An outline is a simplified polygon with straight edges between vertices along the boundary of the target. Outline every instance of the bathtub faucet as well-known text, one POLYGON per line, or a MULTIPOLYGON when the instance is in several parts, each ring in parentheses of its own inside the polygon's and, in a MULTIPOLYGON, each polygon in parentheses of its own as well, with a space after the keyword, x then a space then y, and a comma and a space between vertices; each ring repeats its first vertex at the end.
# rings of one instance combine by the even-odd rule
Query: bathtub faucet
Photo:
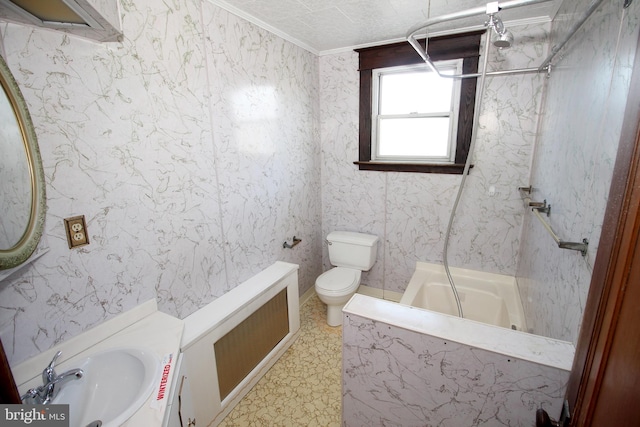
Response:
POLYGON ((43 385, 38 387, 29 389, 21 398, 22 402, 28 404, 48 404, 57 396, 63 384, 69 381, 79 379, 83 377, 84 373, 82 369, 72 369, 59 375, 54 371, 55 364, 62 352, 58 351, 49 364, 42 372, 42 377, 43 385))

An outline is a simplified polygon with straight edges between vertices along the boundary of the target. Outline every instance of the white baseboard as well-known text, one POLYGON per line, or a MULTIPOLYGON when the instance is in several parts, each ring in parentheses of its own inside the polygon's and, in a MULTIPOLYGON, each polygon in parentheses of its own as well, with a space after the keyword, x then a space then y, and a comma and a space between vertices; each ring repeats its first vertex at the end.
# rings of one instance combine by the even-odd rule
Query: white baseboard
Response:
POLYGON ((315 288, 316 287, 312 286, 300 297, 299 302, 300 307, 304 304, 311 298, 315 295, 316 295, 315 288))
POLYGON ((357 291, 358 294, 360 294, 386 300, 395 302, 399 302, 403 294, 398 292, 385 290, 379 288, 375 288, 363 285, 360 285, 357 291))
MULTIPOLYGON (((403 294, 398 292, 393 291, 389 291, 377 288, 370 287, 365 285, 360 285, 358 288, 357 293, 372 297, 386 300, 395 302, 399 302, 403 294)), ((301 306, 307 302, 310 298, 316 294, 315 287, 311 287, 300 297, 299 304, 301 306)))

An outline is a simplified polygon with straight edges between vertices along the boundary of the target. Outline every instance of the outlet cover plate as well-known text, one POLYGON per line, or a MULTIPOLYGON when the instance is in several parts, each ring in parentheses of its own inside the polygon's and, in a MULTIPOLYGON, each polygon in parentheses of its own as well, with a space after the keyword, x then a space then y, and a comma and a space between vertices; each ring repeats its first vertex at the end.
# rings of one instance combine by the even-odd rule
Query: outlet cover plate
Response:
POLYGON ((64 219, 65 228, 68 244, 70 249, 89 244, 88 234, 84 215, 82 215, 64 219))

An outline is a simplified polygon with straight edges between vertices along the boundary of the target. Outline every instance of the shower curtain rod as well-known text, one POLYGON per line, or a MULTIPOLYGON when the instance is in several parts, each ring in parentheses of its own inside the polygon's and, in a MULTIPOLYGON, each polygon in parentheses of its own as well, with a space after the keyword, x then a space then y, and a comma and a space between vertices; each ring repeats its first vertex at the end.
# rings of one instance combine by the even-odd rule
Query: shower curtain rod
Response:
MULTIPOLYGON (((424 31, 433 25, 458 19, 487 14, 490 5, 497 3, 498 10, 502 10, 519 7, 526 6, 549 1, 550 0, 511 0, 511 1, 488 3, 486 6, 473 8, 462 11, 431 18, 425 23, 418 26, 414 26, 409 32, 407 36, 407 40, 429 67, 433 71, 441 77, 459 79, 481 77, 480 73, 465 74, 457 75, 444 75, 440 73, 426 51, 420 44, 416 38, 417 33, 424 31)), ((581 19, 577 21, 561 41, 552 48, 552 51, 539 67, 532 68, 528 68, 487 72, 486 76, 494 76, 531 73, 550 72, 550 66, 552 61, 559 52, 587 20, 591 16, 604 0, 595 0, 587 10, 581 19)))
POLYGON ((553 59, 558 53, 573 36, 582 26, 602 3, 605 0, 595 0, 587 10, 581 19, 577 21, 567 34, 562 40, 562 41, 555 45, 554 46, 551 53, 539 67, 542 70, 547 70, 553 59))
POLYGON ((547 2, 551 0, 511 0, 509 1, 488 3, 486 6, 482 6, 448 14, 428 19, 425 24, 420 24, 410 29, 408 37, 412 36, 419 31, 424 30, 433 25, 440 23, 474 16, 487 14, 487 6, 496 3, 498 4, 498 10, 503 10, 540 3, 547 2))

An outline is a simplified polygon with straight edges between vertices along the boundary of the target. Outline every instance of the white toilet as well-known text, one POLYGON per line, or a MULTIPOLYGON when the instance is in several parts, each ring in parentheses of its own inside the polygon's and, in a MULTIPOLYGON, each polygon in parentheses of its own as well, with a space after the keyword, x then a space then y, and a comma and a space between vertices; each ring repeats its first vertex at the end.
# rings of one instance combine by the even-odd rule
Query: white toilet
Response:
POLYGON ((315 290, 320 300, 327 305, 327 323, 331 326, 338 326, 342 324, 342 310, 344 306, 355 293, 360 283, 361 272, 370 270, 376 261, 378 236, 360 233, 343 231, 334 231, 327 236, 329 257, 331 263, 335 267, 323 273, 316 279, 315 290))

